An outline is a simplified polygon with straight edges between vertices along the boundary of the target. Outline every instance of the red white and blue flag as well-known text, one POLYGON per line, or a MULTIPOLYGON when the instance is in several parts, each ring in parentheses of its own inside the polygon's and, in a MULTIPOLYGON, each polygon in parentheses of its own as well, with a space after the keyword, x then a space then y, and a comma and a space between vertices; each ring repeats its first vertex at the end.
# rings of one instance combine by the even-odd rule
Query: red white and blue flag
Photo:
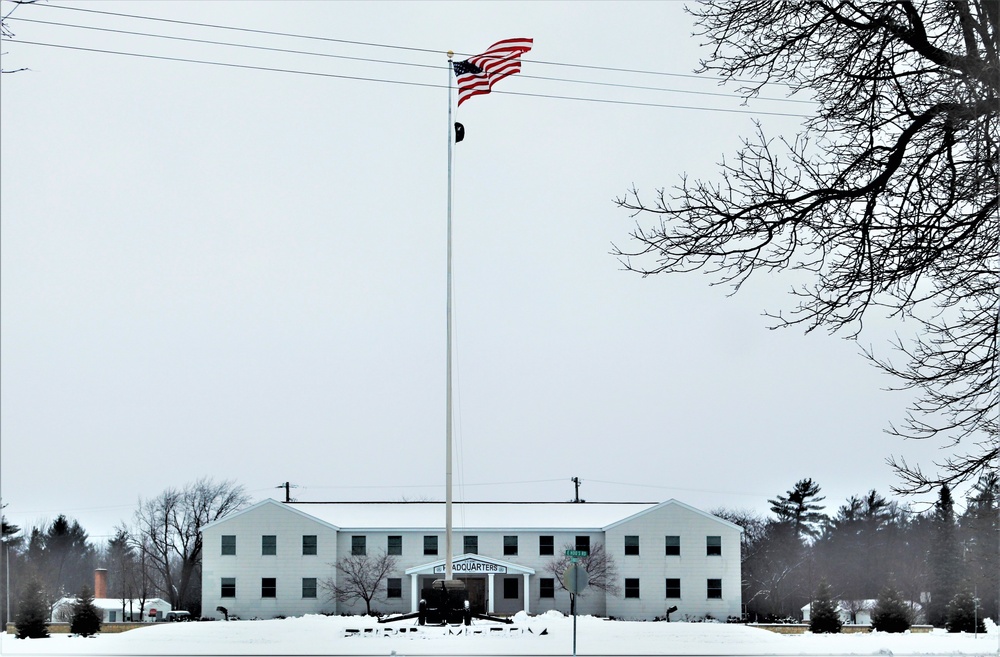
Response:
POLYGON ((489 93, 496 83, 506 77, 520 71, 522 54, 531 50, 533 39, 520 38, 503 40, 492 45, 485 52, 460 62, 453 62, 453 67, 457 80, 459 106, 471 97, 489 93))

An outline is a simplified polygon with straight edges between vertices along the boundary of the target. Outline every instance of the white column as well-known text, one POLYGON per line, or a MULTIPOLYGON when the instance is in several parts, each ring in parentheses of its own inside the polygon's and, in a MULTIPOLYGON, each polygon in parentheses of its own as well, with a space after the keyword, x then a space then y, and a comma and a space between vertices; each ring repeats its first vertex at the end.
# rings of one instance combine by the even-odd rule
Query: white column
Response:
POLYGON ((526 614, 530 613, 530 579, 529 581, 530 573, 524 573, 524 611, 526 614))
POLYGON ((419 576, 418 572, 410 575, 411 581, 411 612, 418 612, 419 596, 419 587, 418 589, 419 576))
POLYGON ((488 601, 487 614, 493 614, 495 610, 494 595, 494 579, 495 575, 492 573, 488 573, 488 588, 487 593, 488 601))

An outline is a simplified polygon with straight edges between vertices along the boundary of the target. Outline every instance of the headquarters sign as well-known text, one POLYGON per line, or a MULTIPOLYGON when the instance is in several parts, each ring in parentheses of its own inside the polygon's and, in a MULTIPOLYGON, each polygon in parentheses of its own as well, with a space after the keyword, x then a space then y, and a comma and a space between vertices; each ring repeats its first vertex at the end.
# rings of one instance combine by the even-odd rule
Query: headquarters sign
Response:
MULTIPOLYGON (((454 574, 505 574, 508 572, 506 566, 471 558, 466 558, 453 563, 452 569, 454 574)), ((439 565, 434 568, 434 574, 445 573, 445 565, 439 565)))

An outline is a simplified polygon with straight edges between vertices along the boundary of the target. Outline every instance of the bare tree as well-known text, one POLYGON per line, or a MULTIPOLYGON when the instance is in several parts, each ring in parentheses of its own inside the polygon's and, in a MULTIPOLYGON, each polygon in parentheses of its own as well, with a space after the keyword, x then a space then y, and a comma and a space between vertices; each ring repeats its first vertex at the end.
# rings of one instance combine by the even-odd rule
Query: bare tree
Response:
POLYGON ((385 593, 385 579, 397 569, 397 556, 389 555, 383 550, 376 555, 361 554, 344 556, 333 565, 338 574, 322 581, 321 586, 328 591, 331 599, 350 604, 358 600, 364 600, 367 616, 372 614, 371 602, 377 595, 385 593))
MULTIPOLYGON (((618 573, 613 556, 608 553, 602 543, 596 542, 591 545, 587 557, 578 557, 577 562, 585 568, 589 577, 588 590, 593 589, 617 596, 622 592, 618 582, 618 573)), ((565 555, 551 561, 545 565, 545 570, 553 576, 558 586, 564 590, 565 586, 562 581, 563 573, 573 560, 565 555)), ((563 551, 575 549, 575 544, 566 544, 563 551)))
POLYGON ((920 394, 900 425, 890 424, 889 433, 908 438, 944 438, 953 442, 952 456, 937 464, 939 471, 929 475, 902 460, 889 459, 903 480, 896 492, 927 492, 945 482, 958 483, 996 467, 998 451, 1000 272, 1000 200, 1000 126, 1000 3, 990 0, 707 0, 691 11, 713 51, 701 70, 744 84, 739 91, 750 99, 771 82, 786 85, 790 94, 806 94, 816 102, 816 112, 795 138, 768 139, 761 125, 732 160, 722 161, 720 181, 683 180, 669 192, 661 189, 650 203, 635 188, 617 200, 619 206, 651 222, 632 231, 633 247, 613 250, 627 269, 644 274, 703 271, 737 291, 752 274, 789 270, 804 274, 806 282, 794 290, 791 312, 768 313, 778 327, 824 328, 856 339, 871 311, 910 321, 919 329, 913 338, 894 343, 902 363, 864 351, 868 359, 920 394))
POLYGON ((196 616, 200 615, 200 604, 198 586, 200 580, 202 549, 202 527, 247 505, 251 501, 243 487, 231 481, 216 483, 209 479, 202 478, 180 490, 169 488, 155 498, 140 501, 135 515, 136 531, 145 557, 161 579, 162 592, 174 609, 186 609, 196 616))

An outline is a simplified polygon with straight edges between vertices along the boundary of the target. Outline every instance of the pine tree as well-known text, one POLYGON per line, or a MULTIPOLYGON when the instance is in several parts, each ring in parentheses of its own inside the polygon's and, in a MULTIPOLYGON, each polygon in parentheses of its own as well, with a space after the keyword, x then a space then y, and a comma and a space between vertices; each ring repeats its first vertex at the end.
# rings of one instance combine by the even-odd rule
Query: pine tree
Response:
POLYGON ((977 607, 977 601, 970 593, 963 591, 954 596, 947 606, 946 619, 946 627, 949 632, 974 632, 985 633, 985 626, 981 612, 977 607))
POLYGON ((933 513, 933 536, 929 556, 929 568, 931 576, 930 599, 927 610, 927 622, 941 628, 946 622, 947 605, 954 596, 961 577, 961 560, 956 530, 953 498, 948 485, 942 485, 933 513))
POLYGON ((902 633, 910 628, 912 615, 910 609, 903 600, 901 594, 890 586, 886 586, 879 595, 872 613, 872 628, 876 631, 895 633, 902 633))
POLYGON ((15 622, 17 633, 17 638, 21 639, 30 638, 45 638, 49 636, 47 617, 48 607, 44 599, 40 583, 34 577, 25 584, 24 594, 19 604, 19 610, 15 622))
POLYGON ((84 585, 73 606, 69 632, 82 636, 92 636, 101 630, 101 619, 100 614, 94 603, 94 597, 89 587, 84 585))
POLYGON ((842 626, 842 621, 840 620, 838 606, 835 602, 831 600, 830 588, 825 579, 822 579, 817 590, 815 600, 812 604, 810 618, 810 631, 814 633, 840 633, 842 626))

